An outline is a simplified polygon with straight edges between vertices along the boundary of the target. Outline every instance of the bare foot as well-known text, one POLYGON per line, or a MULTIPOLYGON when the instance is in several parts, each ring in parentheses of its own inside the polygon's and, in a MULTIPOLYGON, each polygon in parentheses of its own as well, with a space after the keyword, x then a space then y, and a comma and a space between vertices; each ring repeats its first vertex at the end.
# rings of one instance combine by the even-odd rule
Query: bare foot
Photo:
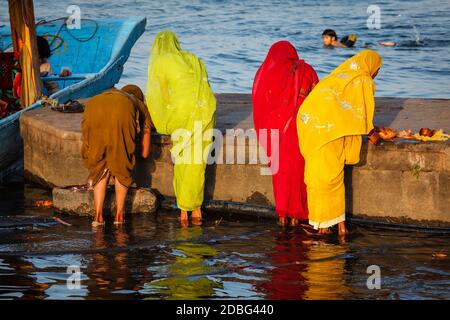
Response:
POLYGON ((191 214, 192 219, 197 219, 201 220, 202 218, 202 212, 200 208, 192 211, 192 216, 191 214))
POLYGON ((180 217, 181 226, 183 227, 187 227, 188 225, 188 212, 183 210, 181 210, 180 217))
POLYGON ((332 233, 330 229, 328 228, 319 228, 318 234, 325 235, 331 234, 332 233))
POLYGON ((116 212, 114 224, 122 224, 124 222, 123 211, 119 211, 121 212, 116 212))
POLYGON ((116 215, 115 222, 114 220, 114 225, 119 225, 124 224, 125 221, 123 217, 123 214, 119 215, 116 215))
POLYGON ((291 226, 298 226, 299 222, 298 219, 294 218, 292 218, 291 221, 291 226))
POLYGON ((282 226, 286 226, 287 224, 287 218, 285 217, 280 217, 279 220, 279 224, 282 226))
POLYGON ((104 223, 103 217, 102 213, 96 213, 96 214, 92 223, 92 226, 95 227, 105 224, 104 223))
POLYGON ((191 219, 192 217, 192 224, 198 226, 202 224, 202 213, 201 208, 200 208, 193 211, 192 212, 191 219))
POLYGON ((91 225, 92 225, 93 228, 95 228, 99 227, 104 226, 104 221, 99 222, 99 221, 94 220, 91 225))

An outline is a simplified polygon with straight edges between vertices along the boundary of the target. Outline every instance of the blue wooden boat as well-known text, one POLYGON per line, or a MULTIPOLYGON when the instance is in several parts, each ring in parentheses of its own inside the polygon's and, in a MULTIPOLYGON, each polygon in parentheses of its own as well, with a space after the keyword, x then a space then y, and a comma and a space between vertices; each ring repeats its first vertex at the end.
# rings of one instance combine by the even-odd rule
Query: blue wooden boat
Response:
MULTIPOLYGON (((119 81, 122 74, 124 65, 128 58, 132 47, 145 30, 146 19, 141 17, 130 17, 121 19, 95 20, 85 19, 81 20, 81 29, 68 29, 63 19, 38 24, 36 28, 37 35, 45 36, 52 46, 57 48, 50 60, 54 72, 59 74, 61 70, 67 68, 71 70, 72 75, 68 77, 51 76, 42 79, 56 81, 61 89, 49 97, 65 102, 70 99, 76 99, 90 97, 112 87, 119 81)), ((0 120, 0 183, 19 167, 23 158, 23 145, 19 130, 19 119, 22 113, 41 106, 39 101, 27 108, 0 120)), ((0 45, 8 47, 11 42, 10 28, 2 27, 0 31, 0 45)))

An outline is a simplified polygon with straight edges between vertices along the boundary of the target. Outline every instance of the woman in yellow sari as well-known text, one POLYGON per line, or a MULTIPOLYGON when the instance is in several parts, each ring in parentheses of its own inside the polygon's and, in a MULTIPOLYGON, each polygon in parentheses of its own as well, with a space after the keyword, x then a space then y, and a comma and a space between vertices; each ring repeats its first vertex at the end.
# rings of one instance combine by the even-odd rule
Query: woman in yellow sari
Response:
POLYGON ((328 228, 338 223, 339 235, 344 235, 346 231, 345 224, 345 204, 344 165, 358 164, 362 140, 361 135, 367 134, 373 129, 374 101, 375 86, 373 80, 377 74, 382 64, 382 58, 373 50, 364 50, 343 63, 317 85, 304 101, 297 115, 297 123, 300 148, 305 160, 305 182, 307 186, 308 197, 309 223, 322 234, 330 232, 328 228))
POLYGON ((188 217, 188 211, 192 211, 192 219, 195 224, 199 224, 202 218, 201 207, 204 195, 204 185, 207 154, 212 144, 212 130, 215 125, 216 100, 208 81, 208 77, 204 63, 194 55, 181 49, 179 42, 175 34, 170 31, 161 31, 155 38, 149 60, 146 100, 154 124, 158 132, 162 134, 170 134, 173 142, 173 147, 171 151, 174 164, 174 177, 173 184, 178 207, 181 211, 181 221, 186 224, 188 217))

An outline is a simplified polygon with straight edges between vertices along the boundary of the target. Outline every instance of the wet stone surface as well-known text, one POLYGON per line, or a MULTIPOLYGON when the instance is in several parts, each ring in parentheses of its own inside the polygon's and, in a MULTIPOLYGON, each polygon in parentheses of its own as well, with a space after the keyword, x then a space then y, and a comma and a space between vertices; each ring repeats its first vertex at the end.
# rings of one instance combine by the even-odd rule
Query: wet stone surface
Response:
MULTIPOLYGON (((85 216, 95 216, 93 191, 89 191, 82 188, 70 187, 72 188, 54 188, 52 193, 53 195, 53 206, 57 211, 67 213, 85 216)), ((157 208, 157 198, 153 192, 149 189, 143 188, 130 188, 127 193, 126 206, 126 211, 133 214, 150 214, 155 212, 157 208)), ((107 194, 105 200, 105 214, 115 211, 115 199, 114 188, 108 186, 107 194)))

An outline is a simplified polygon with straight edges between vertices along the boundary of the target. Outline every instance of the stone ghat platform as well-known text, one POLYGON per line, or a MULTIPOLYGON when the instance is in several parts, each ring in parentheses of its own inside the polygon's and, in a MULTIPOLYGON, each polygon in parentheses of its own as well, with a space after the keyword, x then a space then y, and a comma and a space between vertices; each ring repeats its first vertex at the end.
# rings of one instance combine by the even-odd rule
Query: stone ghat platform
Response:
MULTIPOLYGON (((379 147, 363 142, 360 165, 346 167, 346 191, 348 216, 354 219, 374 220, 378 222, 439 228, 450 228, 450 141, 421 143, 405 140, 397 140, 393 142, 384 142, 379 147)), ((63 114, 45 108, 24 113, 20 119, 21 131, 24 142, 24 164, 26 178, 48 187, 64 187, 86 183, 87 172, 80 157, 81 139, 81 114, 63 114)), ((250 149, 257 144, 256 140, 243 138, 228 146, 224 138, 223 149, 217 151, 216 158, 226 159, 224 150, 235 150, 235 155, 242 151, 245 156, 245 163, 214 164, 207 167, 205 198, 205 208, 273 218, 274 203, 271 177, 261 174, 265 159, 260 159, 255 163, 250 164, 250 149)), ((394 128, 418 130, 422 127, 438 128, 450 133, 450 100, 423 99, 376 98, 375 124, 394 128)), ((155 134, 152 138, 151 158, 138 161, 134 175, 138 187, 150 187, 166 199, 162 203, 170 207, 174 194, 172 184, 173 167, 170 156, 171 141, 169 136, 155 134)), ((251 96, 247 94, 218 94, 217 126, 224 134, 227 129, 249 129, 253 128, 251 96)), ((242 132, 237 136, 243 136, 246 132, 242 132)))
MULTIPOLYGON (((93 191, 82 188, 57 188, 57 187, 52 190, 53 207, 56 211, 83 216, 95 216, 94 196, 93 191)), ((126 212, 134 214, 150 214, 155 212, 157 208, 157 197, 151 190, 144 188, 130 188, 128 191, 125 203, 125 208, 126 212)), ((107 190, 104 206, 104 214, 111 214, 115 212, 116 206, 114 187, 110 186, 107 190)))

